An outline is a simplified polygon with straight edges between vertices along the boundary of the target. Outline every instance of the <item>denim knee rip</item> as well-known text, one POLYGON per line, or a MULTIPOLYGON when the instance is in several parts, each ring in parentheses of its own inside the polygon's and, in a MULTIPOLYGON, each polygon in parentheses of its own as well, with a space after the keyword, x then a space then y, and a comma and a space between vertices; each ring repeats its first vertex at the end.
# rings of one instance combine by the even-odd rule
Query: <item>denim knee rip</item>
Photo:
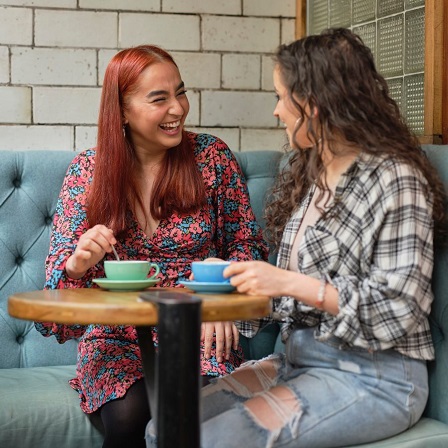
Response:
POLYGON ((259 360, 249 361, 243 364, 237 369, 229 375, 220 378, 212 382, 207 386, 202 389, 202 396, 205 397, 213 393, 220 391, 234 394, 236 397, 248 399, 276 385, 280 374, 283 369, 282 359, 274 355, 259 360))
POLYGON ((298 396, 297 392, 285 385, 277 386, 278 378, 285 375, 285 360, 283 354, 269 356, 260 360, 246 362, 231 374, 222 378, 202 390, 204 396, 218 391, 231 394, 237 398, 239 402, 236 406, 247 416, 253 426, 258 430, 266 434, 266 448, 272 447, 283 429, 288 429, 293 439, 297 436, 299 421, 303 411, 302 403, 298 396))
POLYGON ((282 431, 287 430, 284 436, 293 439, 298 438, 299 428, 299 423, 303 413, 302 402, 296 393, 291 389, 286 386, 277 386, 270 390, 259 394, 243 403, 239 404, 247 416, 259 430, 266 434, 266 443, 265 448, 271 448, 279 438, 282 431))

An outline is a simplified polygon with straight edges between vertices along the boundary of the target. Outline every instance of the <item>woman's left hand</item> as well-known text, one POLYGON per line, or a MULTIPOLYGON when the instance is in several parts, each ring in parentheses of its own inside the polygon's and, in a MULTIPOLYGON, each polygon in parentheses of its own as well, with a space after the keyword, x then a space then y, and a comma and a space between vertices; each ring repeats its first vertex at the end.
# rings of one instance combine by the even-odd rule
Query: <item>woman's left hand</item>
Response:
POLYGON ((237 350, 239 341, 239 332, 233 322, 206 322, 201 324, 201 341, 204 341, 205 356, 208 360, 211 356, 211 349, 214 338, 216 338, 216 358, 219 363, 230 358, 231 349, 237 350))

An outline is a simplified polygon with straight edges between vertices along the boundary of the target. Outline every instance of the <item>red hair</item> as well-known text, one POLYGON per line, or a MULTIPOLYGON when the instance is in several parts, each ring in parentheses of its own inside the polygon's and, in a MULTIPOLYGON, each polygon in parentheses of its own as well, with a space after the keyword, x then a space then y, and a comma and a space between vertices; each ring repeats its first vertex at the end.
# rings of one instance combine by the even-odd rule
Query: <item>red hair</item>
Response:
MULTIPOLYGON (((87 217, 90 225, 103 224, 112 229, 117 236, 128 228, 127 218, 129 211, 135 212, 136 203, 144 210, 141 193, 135 177, 135 173, 138 162, 134 149, 129 139, 123 137, 123 112, 126 96, 132 94, 137 85, 140 74, 150 65, 160 62, 172 63, 177 66, 171 56, 159 47, 146 45, 123 50, 116 54, 109 63, 105 73, 99 113, 98 132, 93 181, 89 192, 87 206, 87 217)), ((155 181, 150 202, 150 215, 158 220, 168 218, 174 211, 181 214, 195 211, 205 204, 206 199, 204 182, 195 161, 194 150, 184 131, 182 141, 178 146, 168 150, 159 174, 155 181)))

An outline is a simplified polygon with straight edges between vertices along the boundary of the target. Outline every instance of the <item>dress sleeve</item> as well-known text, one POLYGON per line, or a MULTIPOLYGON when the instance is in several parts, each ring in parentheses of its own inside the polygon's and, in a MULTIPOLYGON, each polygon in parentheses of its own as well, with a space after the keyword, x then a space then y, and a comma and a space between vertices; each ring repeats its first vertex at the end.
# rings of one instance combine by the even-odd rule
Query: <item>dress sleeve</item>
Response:
POLYGON ((250 202, 249 194, 244 176, 239 165, 231 151, 222 141, 217 140, 218 149, 215 154, 216 188, 217 227, 216 236, 216 248, 220 257, 227 260, 267 260, 268 254, 267 245, 263 238, 262 231, 255 218, 250 202))
POLYGON ((339 292, 339 311, 334 335, 352 344, 361 345, 368 343, 368 348, 375 350, 393 347, 399 341, 415 331, 428 317, 432 301, 431 280, 433 261, 433 237, 432 198, 425 194, 421 177, 402 165, 391 178, 382 195, 370 208, 369 215, 373 218, 369 221, 369 227, 360 230, 362 234, 370 236, 371 241, 369 249, 364 248, 365 261, 370 265, 368 274, 363 279, 352 276, 335 276, 330 280, 339 292))
MULTIPOLYGON (((75 249, 80 236, 89 228, 86 217, 86 201, 87 191, 92 179, 92 156, 90 152, 84 152, 77 156, 70 165, 63 182, 56 207, 53 223, 52 233, 50 239, 50 249, 46 261, 46 281, 44 289, 56 289, 92 287, 92 278, 95 277, 96 267, 89 270, 83 278, 76 280, 69 278, 65 272, 65 265, 68 259, 75 249)), ((76 325, 64 325, 52 323, 35 322, 35 328, 45 336, 55 335, 58 342, 62 343, 69 339, 81 337, 85 331, 86 326, 76 325)))

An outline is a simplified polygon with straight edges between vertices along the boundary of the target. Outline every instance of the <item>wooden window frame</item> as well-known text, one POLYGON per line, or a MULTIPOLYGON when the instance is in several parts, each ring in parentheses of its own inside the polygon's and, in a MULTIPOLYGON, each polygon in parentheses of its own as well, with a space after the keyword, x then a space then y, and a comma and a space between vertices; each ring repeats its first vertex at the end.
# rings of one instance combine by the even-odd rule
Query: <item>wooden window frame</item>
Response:
MULTIPOLYGON (((439 0, 425 0, 425 81, 424 94, 425 112, 424 135, 419 137, 422 144, 435 143, 448 144, 448 2, 439 0)), ((306 35, 306 0, 296 0, 296 12, 295 35, 297 40, 306 35)))

